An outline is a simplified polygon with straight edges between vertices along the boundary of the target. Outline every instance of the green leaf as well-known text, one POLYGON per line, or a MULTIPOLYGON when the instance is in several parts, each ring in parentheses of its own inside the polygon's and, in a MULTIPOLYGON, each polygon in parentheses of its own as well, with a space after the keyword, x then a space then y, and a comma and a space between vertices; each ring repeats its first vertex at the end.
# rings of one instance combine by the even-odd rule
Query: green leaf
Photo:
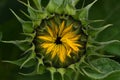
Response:
POLYGON ((118 56, 120 56, 120 42, 116 42, 111 44, 110 44, 105 47, 104 48, 105 51, 109 53, 107 54, 112 54, 118 56))
POLYGON ((95 80, 93 79, 92 79, 85 75, 83 76, 84 75, 79 75, 78 80, 95 80))
POLYGON ((118 72, 116 71, 120 70, 120 64, 117 62, 108 58, 98 58, 100 59, 96 59, 92 61, 89 61, 90 65, 93 65, 90 67, 91 66, 86 66, 83 70, 84 73, 88 76, 94 79, 102 79, 108 76, 114 72, 118 72))
POLYGON ((115 71, 117 72, 114 72, 105 78, 101 80, 120 80, 120 71, 115 71))

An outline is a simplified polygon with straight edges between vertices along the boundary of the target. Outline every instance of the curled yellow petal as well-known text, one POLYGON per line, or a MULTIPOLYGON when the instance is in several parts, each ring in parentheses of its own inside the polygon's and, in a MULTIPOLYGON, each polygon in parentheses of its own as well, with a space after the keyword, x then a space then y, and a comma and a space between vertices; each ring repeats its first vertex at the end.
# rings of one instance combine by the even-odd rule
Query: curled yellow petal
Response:
POLYGON ((50 27, 47 26, 47 30, 51 37, 54 37, 54 33, 53 32, 50 28, 50 27))
POLYGON ((55 40, 51 37, 46 35, 42 36, 38 36, 38 38, 45 41, 49 41, 53 42, 55 40))
POLYGON ((60 60, 63 64, 65 61, 66 55, 66 51, 64 46, 62 45, 60 45, 59 48, 60 48, 59 57, 60 60))
POLYGON ((61 36, 64 36, 66 33, 71 32, 73 24, 71 24, 71 25, 64 29, 61 36))
POLYGON ((61 35, 64 29, 65 23, 65 21, 63 21, 59 28, 59 37, 61 35))

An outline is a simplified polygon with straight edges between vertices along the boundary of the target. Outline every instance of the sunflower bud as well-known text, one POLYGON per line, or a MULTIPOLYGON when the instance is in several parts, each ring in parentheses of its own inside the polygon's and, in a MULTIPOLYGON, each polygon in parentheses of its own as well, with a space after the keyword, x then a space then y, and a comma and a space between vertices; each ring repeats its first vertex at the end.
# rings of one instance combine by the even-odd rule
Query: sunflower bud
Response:
MULTIPOLYGON (((11 10, 18 20, 22 25, 23 30, 23 34, 27 37, 23 40, 11 41, 3 41, 1 42, 8 43, 12 43, 16 45, 22 50, 24 51, 24 57, 16 61, 6 61, 8 62, 16 64, 20 66, 20 68, 24 67, 28 67, 35 66, 35 71, 29 74, 42 74, 48 71, 51 73, 51 79, 54 80, 54 76, 57 72, 61 75, 61 79, 64 80, 65 76, 66 76, 72 80, 78 80, 78 76, 81 75, 86 75, 90 77, 98 79, 98 78, 89 75, 89 70, 92 70, 97 71, 92 64, 93 63, 89 63, 89 60, 93 60, 93 57, 97 57, 102 56, 96 53, 100 51, 98 50, 105 47, 104 46, 114 42, 120 42, 116 40, 105 42, 99 42, 95 41, 95 39, 100 32, 108 27, 109 25, 103 26, 105 27, 97 28, 92 27, 89 25, 88 14, 89 10, 91 7, 97 0, 93 1, 92 3, 87 5, 87 6, 80 9, 76 9, 76 7, 75 7, 79 0, 49 0, 47 6, 43 7, 41 4, 41 0, 33 0, 34 6, 31 6, 31 3, 29 1, 26 3, 19 1, 21 3, 27 7, 28 13, 28 14, 23 11, 21 12, 31 21, 26 21, 22 19, 12 10, 11 10), (75 74, 73 79, 70 74, 71 72, 75 74)), ((106 60, 108 59, 103 59, 106 60)))

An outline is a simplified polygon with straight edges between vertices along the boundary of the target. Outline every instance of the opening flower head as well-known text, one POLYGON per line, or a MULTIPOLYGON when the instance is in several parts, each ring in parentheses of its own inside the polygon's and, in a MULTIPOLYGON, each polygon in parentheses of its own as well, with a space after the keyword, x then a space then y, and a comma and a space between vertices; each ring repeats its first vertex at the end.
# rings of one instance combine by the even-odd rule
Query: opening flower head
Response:
POLYGON ((73 29, 73 24, 75 23, 72 23, 68 25, 65 24, 65 21, 61 21, 63 22, 59 24, 61 25, 56 25, 53 21, 51 26, 46 25, 45 30, 42 34, 38 35, 38 38, 42 40, 43 42, 39 44, 41 48, 45 49, 45 53, 46 53, 45 55, 49 54, 50 56, 51 54, 51 59, 55 59, 53 58, 58 57, 59 61, 62 63, 64 63, 68 61, 65 59, 70 58, 74 57, 72 56, 71 55, 73 54, 77 56, 78 56, 80 49, 83 46, 80 43, 80 34, 76 34, 78 33, 74 30, 73 29))

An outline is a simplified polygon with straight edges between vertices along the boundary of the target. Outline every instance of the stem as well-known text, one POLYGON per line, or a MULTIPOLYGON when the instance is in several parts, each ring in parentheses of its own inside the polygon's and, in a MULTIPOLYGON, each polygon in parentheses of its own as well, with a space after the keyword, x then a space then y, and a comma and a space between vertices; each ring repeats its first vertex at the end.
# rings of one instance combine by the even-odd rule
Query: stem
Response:
POLYGON ((62 80, 64 80, 64 76, 62 76, 62 80))
POLYGON ((51 75, 52 80, 54 80, 54 74, 52 72, 51 75))

